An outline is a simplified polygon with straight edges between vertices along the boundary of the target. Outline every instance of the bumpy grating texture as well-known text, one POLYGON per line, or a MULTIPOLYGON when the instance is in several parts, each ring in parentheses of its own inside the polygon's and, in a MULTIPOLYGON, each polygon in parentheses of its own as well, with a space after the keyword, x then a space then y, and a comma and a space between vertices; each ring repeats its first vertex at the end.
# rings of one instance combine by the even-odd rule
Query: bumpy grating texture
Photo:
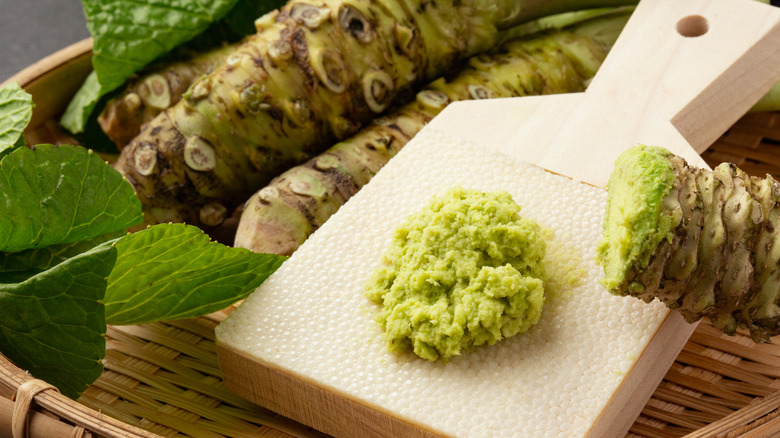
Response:
POLYGON ((602 274, 593 260, 594 246, 599 237, 606 192, 427 129, 389 163, 377 177, 310 238, 271 278, 217 329, 218 342, 285 370, 440 432, 461 436, 584 436, 645 347, 668 312, 660 305, 612 296, 596 283, 602 274), (441 194, 454 185, 488 191, 507 190, 523 209, 522 213, 555 233, 548 246, 547 269, 557 284, 556 291, 546 304, 540 323, 528 332, 492 346, 477 348, 445 364, 427 362, 410 354, 397 356, 386 351, 381 332, 374 320, 378 308, 364 297, 364 287, 400 221, 427 203, 433 194, 441 194), (582 269, 579 285, 565 291, 565 276, 582 269))

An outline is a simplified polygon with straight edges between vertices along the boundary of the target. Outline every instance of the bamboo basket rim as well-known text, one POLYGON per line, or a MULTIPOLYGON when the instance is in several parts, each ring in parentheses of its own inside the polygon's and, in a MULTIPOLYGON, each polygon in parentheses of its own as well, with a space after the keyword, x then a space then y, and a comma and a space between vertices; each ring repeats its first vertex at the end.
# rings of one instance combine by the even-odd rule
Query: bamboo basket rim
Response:
MULTIPOLYGON (((30 429, 26 432, 31 436, 99 436, 127 438, 163 437, 148 430, 132 425, 64 396, 44 382, 36 379, 0 354, 0 434, 18 426, 20 421, 30 429), (14 411, 20 411, 18 404, 24 398, 34 406, 28 410, 23 408, 21 418, 13 419, 14 411), (31 388, 34 393, 28 394, 24 388, 31 388)), ((630 431, 629 436, 665 437, 684 436, 692 438, 711 436, 780 436, 780 366, 776 380, 766 387, 772 390, 755 397, 743 407, 725 414, 726 409, 712 409, 724 413, 718 420, 710 422, 688 434, 683 434, 678 426, 686 421, 673 419, 674 412, 651 406, 652 398, 630 431), (648 425, 665 418, 672 429, 644 427, 640 417, 651 416, 648 425)), ((53 73, 69 69, 79 70, 70 79, 79 85, 91 68, 92 38, 86 38, 40 60, 0 84, 0 88, 12 82, 17 82, 27 90, 45 86, 53 73)), ((748 358, 767 354, 754 345, 743 345, 713 333, 710 325, 702 322, 689 343, 677 359, 702 345, 709 349, 717 349, 748 358)), ((669 373, 653 396, 663 403, 675 403, 675 397, 683 398, 685 406, 697 403, 689 393, 683 390, 678 396, 668 394, 670 390, 662 388, 669 377, 669 373)), ((306 433, 305 429, 281 420, 275 424, 288 433, 306 433)), ((229 312, 219 312, 204 319, 216 324, 229 312)), ((31 127, 55 115, 46 111, 43 116, 34 116, 31 127)), ((771 354, 780 362, 780 348, 775 347, 771 354)), ((702 361, 685 356, 683 363, 702 361)), ((716 157, 729 157, 728 153, 714 152, 716 157)), ((702 388, 702 393, 707 394, 713 388, 702 388)), ((42 103, 36 100, 36 108, 40 111, 42 103)), ((201 329, 191 328, 184 329, 199 333, 201 329)), ((780 172, 780 153, 777 162, 777 171, 780 172)), ((778 113, 778 130, 780 133, 780 113, 778 113)), ((63 108, 61 99, 57 104, 63 108)), ((679 380, 671 385, 679 385, 679 380)))

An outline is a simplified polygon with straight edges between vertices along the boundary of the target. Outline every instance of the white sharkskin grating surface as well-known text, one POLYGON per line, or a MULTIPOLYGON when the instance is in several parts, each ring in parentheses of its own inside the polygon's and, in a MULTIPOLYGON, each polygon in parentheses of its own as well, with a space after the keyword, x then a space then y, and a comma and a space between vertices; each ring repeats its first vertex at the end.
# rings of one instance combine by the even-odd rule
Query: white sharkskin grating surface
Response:
POLYGON ((216 329, 219 343, 357 398, 367 404, 420 423, 443 434, 468 437, 576 437, 585 435, 633 365, 668 312, 657 302, 646 304, 634 299, 611 296, 597 283, 603 272, 593 261, 607 192, 548 172, 507 156, 492 152, 427 128, 315 234, 293 256, 216 329), (496 344, 472 349, 446 363, 430 363, 411 354, 395 355, 386 350, 380 328, 374 319, 379 307, 364 297, 364 288, 399 223, 409 214, 425 206, 433 194, 442 194, 455 185, 487 191, 507 190, 527 216, 555 233, 548 243, 548 272, 560 281, 573 270, 584 269, 580 284, 547 300, 540 323, 527 332, 496 344))

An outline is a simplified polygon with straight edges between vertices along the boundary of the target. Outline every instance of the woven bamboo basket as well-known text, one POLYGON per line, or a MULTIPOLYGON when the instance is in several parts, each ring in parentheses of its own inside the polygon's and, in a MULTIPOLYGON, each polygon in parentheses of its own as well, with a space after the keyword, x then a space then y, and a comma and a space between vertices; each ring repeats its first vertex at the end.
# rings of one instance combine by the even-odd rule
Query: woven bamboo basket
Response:
MULTIPOLYGON (((63 396, 50 385, 34 378, 0 355, 0 436, 45 438, 54 437, 245 437, 322 436, 318 432, 248 402, 228 392, 222 381, 216 353, 214 329, 232 309, 227 309, 204 317, 134 326, 108 327, 105 372, 76 402, 63 396)), ((628 437, 656 438, 721 436, 726 437, 780 437, 780 344, 754 344, 744 332, 729 338, 702 321, 628 432, 628 437)), ((42 60, 9 80, 18 82, 33 95, 36 110, 26 136, 29 144, 74 142, 58 127, 57 118, 90 70, 91 40, 85 40, 42 60)), ((780 174, 780 113, 757 113, 744 116, 702 156, 712 165, 725 161, 733 162, 753 175, 780 174)))

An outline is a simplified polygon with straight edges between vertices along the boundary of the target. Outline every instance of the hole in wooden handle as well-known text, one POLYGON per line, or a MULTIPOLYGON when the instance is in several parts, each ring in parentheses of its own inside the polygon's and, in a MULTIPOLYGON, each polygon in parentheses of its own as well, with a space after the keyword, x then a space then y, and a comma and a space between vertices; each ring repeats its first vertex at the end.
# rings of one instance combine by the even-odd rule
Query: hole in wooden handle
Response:
POLYGON ((706 19, 700 15, 691 15, 680 19, 677 23, 677 30, 679 34, 685 37, 697 37, 705 34, 708 30, 708 24, 706 19))

